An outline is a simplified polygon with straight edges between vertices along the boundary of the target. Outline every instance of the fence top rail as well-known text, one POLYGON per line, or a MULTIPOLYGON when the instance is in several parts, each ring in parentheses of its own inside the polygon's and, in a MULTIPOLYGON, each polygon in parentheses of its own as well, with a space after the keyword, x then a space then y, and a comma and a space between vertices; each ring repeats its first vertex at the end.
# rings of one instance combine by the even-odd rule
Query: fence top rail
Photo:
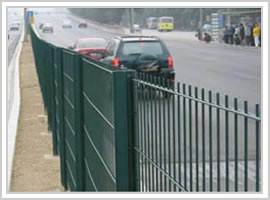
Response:
POLYGON ((171 89, 167 88, 151 83, 148 82, 144 80, 141 80, 137 78, 133 78, 132 80, 139 83, 149 86, 150 86, 159 90, 173 94, 184 97, 185 98, 207 105, 220 109, 226 111, 243 116, 257 121, 261 121, 261 118, 253 114, 249 113, 245 113, 240 110, 235 110, 231 108, 227 108, 221 105, 218 105, 212 102, 206 101, 208 100, 203 100, 199 98, 196 98, 192 96, 175 91, 171 89))

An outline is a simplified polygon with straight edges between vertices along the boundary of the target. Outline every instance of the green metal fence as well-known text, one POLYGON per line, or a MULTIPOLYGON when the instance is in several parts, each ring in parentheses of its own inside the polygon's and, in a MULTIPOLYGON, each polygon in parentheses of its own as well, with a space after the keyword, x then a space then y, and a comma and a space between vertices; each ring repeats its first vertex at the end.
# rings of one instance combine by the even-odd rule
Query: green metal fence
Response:
POLYGON ((42 40, 36 36, 35 32, 31 28, 31 38, 35 60, 36 67, 44 103, 44 106, 48 116, 49 129, 53 135, 53 153, 60 156, 61 172, 61 182, 65 189, 73 191, 128 191, 133 190, 132 177, 135 177, 131 169, 130 165, 132 158, 129 148, 129 143, 133 133, 129 129, 131 117, 128 112, 129 105, 128 102, 128 81, 134 72, 129 70, 117 70, 66 49, 56 47, 42 40))
POLYGON ((175 87, 165 87, 171 83, 167 80, 145 74, 139 74, 133 80, 134 95, 139 100, 135 108, 137 111, 137 124, 138 133, 136 138, 134 147, 136 154, 137 163, 140 163, 137 175, 139 179, 137 187, 142 191, 216 191, 260 191, 260 127, 259 104, 254 106, 254 114, 248 111, 248 104, 245 100, 242 107, 236 98, 230 99, 226 94, 222 100, 219 92, 214 96, 210 90, 207 95, 205 89, 194 88, 185 84, 175 83, 175 87))
POLYGON ((116 69, 63 48, 56 47, 38 38, 31 28, 31 37, 36 67, 45 108, 48 116, 49 129, 53 135, 53 153, 60 156, 61 172, 61 182, 65 189, 73 191, 141 191, 145 192, 162 191, 260 191, 260 156, 261 148, 260 144, 261 122, 259 105, 255 105, 255 115, 251 113, 247 102, 241 103, 236 99, 231 99, 227 95, 223 97, 218 93, 213 96, 213 92, 179 83, 173 84, 167 80, 145 74, 137 74, 133 71, 116 69))

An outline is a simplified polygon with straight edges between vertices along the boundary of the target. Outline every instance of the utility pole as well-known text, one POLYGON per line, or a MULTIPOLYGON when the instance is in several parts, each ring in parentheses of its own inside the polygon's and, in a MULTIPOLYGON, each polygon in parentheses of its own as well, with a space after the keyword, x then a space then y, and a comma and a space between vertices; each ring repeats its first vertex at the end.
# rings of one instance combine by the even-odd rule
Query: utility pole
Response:
POLYGON ((231 15, 230 11, 231 13, 231 8, 227 8, 228 15, 227 16, 227 22, 229 26, 231 23, 231 15))
POLYGON ((130 11, 130 32, 133 33, 134 33, 134 8, 131 8, 130 11))
POLYGON ((28 34, 27 25, 27 10, 28 9, 24 8, 24 28, 25 30, 24 41, 27 41, 27 32, 28 34))
POLYGON ((198 39, 201 40, 202 39, 202 35, 201 31, 203 24, 203 8, 200 8, 200 16, 199 29, 200 31, 199 32, 198 39))
POLYGON ((203 25, 203 11, 201 7, 200 10, 200 29, 203 25))

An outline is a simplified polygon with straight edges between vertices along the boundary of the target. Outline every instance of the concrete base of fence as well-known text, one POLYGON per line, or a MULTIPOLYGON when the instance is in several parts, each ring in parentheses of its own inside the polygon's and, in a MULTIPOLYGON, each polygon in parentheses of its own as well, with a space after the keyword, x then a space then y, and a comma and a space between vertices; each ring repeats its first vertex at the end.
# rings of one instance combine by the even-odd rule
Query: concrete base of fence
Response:
MULTIPOLYGON (((13 164, 12 171, 9 168, 11 176, 10 187, 10 192, 58 192, 63 190, 60 181, 60 164, 59 157, 52 156, 52 133, 47 132, 48 128, 46 117, 44 110, 39 84, 35 68, 34 59, 30 40, 24 43, 23 44, 20 60, 20 71, 19 75, 20 79, 20 89, 17 94, 21 93, 20 111, 16 139, 15 143, 15 135, 11 140, 9 132, 9 138, 15 145, 13 164), (48 134, 40 134, 46 132, 48 134)), ((10 122, 14 122, 11 116, 10 122)))

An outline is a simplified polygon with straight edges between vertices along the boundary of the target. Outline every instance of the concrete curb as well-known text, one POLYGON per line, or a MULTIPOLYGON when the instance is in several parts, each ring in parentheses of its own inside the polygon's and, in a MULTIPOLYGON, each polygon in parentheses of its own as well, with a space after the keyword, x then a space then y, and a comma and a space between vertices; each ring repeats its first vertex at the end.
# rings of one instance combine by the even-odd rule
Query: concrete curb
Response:
POLYGON ((24 24, 22 26, 22 30, 20 38, 15 50, 14 54, 8 68, 8 122, 8 132, 7 130, 8 138, 8 189, 10 189, 10 184, 12 171, 14 154, 15 150, 16 139, 18 123, 20 108, 20 91, 19 70, 19 60, 23 44, 24 36, 25 33, 24 24))

